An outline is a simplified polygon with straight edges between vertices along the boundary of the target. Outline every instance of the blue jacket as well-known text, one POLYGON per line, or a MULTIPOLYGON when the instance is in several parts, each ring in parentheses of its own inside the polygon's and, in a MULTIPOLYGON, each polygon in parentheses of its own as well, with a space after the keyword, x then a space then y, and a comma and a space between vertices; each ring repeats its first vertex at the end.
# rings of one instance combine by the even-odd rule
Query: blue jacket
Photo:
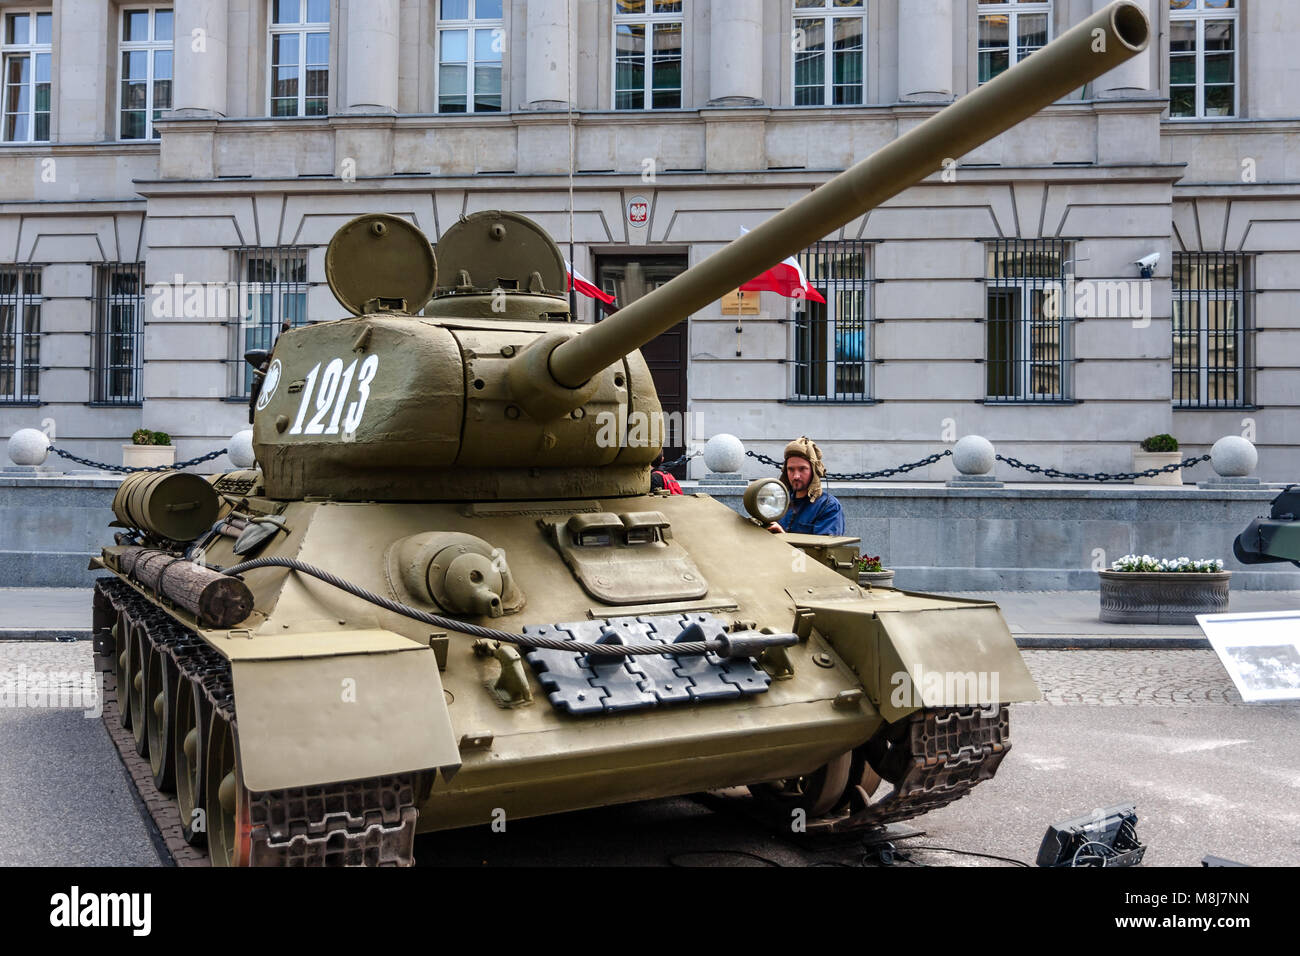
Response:
POLYGON ((795 498, 791 508, 777 523, 787 532, 827 535, 843 535, 845 531, 845 523, 841 505, 833 495, 824 492, 814 501, 810 502, 808 498, 795 498))

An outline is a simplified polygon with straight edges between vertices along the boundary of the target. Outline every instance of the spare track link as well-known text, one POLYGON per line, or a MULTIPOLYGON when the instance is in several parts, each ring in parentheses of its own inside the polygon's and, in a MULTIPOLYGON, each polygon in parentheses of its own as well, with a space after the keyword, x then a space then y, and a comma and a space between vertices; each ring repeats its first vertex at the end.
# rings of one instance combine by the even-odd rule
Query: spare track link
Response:
POLYGON ((954 802, 969 793, 978 783, 992 778, 1011 745, 1009 738, 1009 706, 1004 704, 993 714, 982 708, 953 708, 921 710, 910 715, 890 732, 894 745, 877 770, 895 787, 891 793, 840 821, 834 829, 854 829, 883 826, 911 818, 954 802))
MULTIPOLYGON (((432 781, 424 774, 411 773, 350 782, 250 793, 251 866, 412 866, 418 806, 432 781)), ((208 860, 178 838, 169 836, 177 827, 159 815, 167 807, 176 816, 175 800, 157 791, 145 760, 143 774, 125 749, 131 732, 115 733, 118 700, 110 663, 115 652, 110 628, 123 611, 142 623, 154 651, 168 654, 182 679, 189 680, 204 697, 212 711, 237 726, 230 663, 199 636, 121 578, 100 578, 95 585, 95 652, 110 662, 105 682, 103 718, 142 799, 169 846, 178 865, 206 865, 208 860)))

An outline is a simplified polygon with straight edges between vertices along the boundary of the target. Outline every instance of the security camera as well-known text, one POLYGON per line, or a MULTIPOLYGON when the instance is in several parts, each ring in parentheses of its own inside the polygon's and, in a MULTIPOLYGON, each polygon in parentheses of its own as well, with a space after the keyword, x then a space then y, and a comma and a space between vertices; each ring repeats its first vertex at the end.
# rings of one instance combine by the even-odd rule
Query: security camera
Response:
POLYGON ((1160 258, 1160 252, 1154 252, 1134 261, 1140 268, 1142 278, 1151 278, 1158 263, 1160 258))

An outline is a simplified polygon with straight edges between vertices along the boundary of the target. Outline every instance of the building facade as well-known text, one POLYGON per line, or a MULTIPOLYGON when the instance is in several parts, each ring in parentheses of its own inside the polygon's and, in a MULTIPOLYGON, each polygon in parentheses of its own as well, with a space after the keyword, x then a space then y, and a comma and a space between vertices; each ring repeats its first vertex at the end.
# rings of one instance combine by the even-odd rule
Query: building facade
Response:
MULTIPOLYGON (((115 463, 135 427, 169 432, 182 459, 210 451, 247 424, 245 349, 269 345, 280 326, 343 316, 324 280, 324 248, 338 225, 365 211, 407 216, 434 240, 463 213, 500 206, 534 217, 572 254, 576 269, 625 301, 686 268, 1090 15, 1102 1, 827 0, 176 0, 171 4, 0 0, 4 81, 0 114, 0 435, 44 424, 68 451, 115 463)), ((646 349, 668 409, 690 413, 692 438, 727 431, 768 455, 802 432, 818 438, 833 471, 862 472, 916 460, 971 432, 991 438, 1003 454, 1071 471, 1128 470, 1138 440, 1167 431, 1196 454, 1227 433, 1255 440, 1265 480, 1300 480, 1300 116, 1287 95, 1300 81, 1300 5, 1259 0, 1144 0, 1155 29, 1149 50, 803 252, 802 266, 826 305, 756 292, 715 302, 646 349)), ((937 481, 953 473, 945 461, 912 474, 937 481)), ((581 300, 580 319, 598 319, 594 302, 581 300)))

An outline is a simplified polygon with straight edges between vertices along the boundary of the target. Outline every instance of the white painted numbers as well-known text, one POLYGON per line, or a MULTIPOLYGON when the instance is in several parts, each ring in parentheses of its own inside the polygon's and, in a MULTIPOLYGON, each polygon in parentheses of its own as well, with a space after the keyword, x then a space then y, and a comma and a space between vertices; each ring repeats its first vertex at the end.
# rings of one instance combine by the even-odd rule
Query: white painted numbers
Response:
POLYGON ((334 358, 322 368, 322 363, 317 363, 306 376, 299 407, 289 435, 338 435, 342 426, 343 433, 355 433, 362 421, 370 394, 370 386, 378 372, 379 356, 370 354, 364 361, 354 359, 346 368, 341 358, 334 358), (349 404, 354 378, 356 383, 356 398, 349 404), (305 417, 314 405, 315 413, 308 421, 305 417))

